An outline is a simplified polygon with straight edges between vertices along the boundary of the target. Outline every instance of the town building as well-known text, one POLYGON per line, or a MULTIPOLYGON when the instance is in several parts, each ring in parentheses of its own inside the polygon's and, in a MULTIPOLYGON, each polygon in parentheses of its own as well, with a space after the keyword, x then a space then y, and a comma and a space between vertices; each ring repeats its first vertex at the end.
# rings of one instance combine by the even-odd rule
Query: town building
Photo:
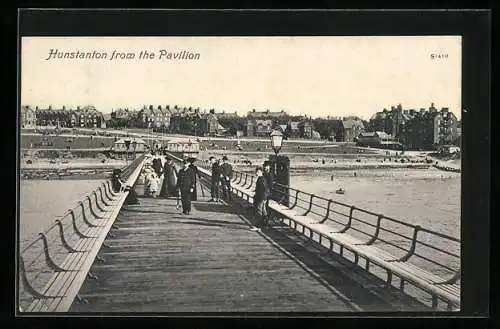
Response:
POLYGON ((363 123, 362 120, 356 117, 345 117, 347 118, 343 118, 342 122, 343 132, 343 141, 346 142, 354 142, 359 134, 365 131, 365 128, 363 123))
POLYGON ((36 126, 36 111, 29 106, 21 106, 21 113, 20 120, 21 128, 26 129, 34 129, 36 126))
POLYGON ((320 138, 319 133, 315 131, 312 123, 310 119, 305 119, 299 123, 299 129, 301 138, 305 138, 310 139, 308 138, 318 139, 320 138))
POLYGON ((51 105, 45 109, 40 109, 37 105, 35 109, 36 115, 36 126, 61 127, 73 127, 71 120, 71 110, 66 110, 66 107, 64 106, 60 109, 54 109, 51 105))
POLYGON ((105 121, 102 113, 93 106, 89 105, 82 108, 79 105, 76 110, 68 109, 64 106, 59 109, 53 109, 51 105, 45 109, 41 109, 37 106, 35 110, 36 122, 36 126, 41 126, 65 128, 101 128, 106 127, 105 121))
POLYGON ((152 105, 149 105, 149 107, 144 106, 137 114, 137 124, 143 128, 161 129, 168 130, 170 126, 172 114, 169 108, 169 106, 163 107, 159 104, 156 108, 152 105))
POLYGON ((401 144, 394 139, 392 135, 390 135, 382 131, 376 131, 374 132, 364 132, 360 133, 357 137, 357 145, 365 147, 370 147, 388 149, 397 149, 401 147, 401 144))
POLYGON ((273 120, 269 119, 249 119, 247 123, 247 136, 263 137, 267 137, 272 132, 273 126, 273 120))
MULTIPOLYGON (((383 111, 375 113, 370 119, 370 131, 383 131, 388 134, 392 135, 396 139, 404 139, 405 129, 405 125, 412 119, 412 115, 410 114, 408 110, 403 110, 401 103, 396 106, 392 106, 390 111, 384 108, 383 111)), ((413 113, 414 113, 414 110, 409 110, 413 113)))
POLYGON ((214 109, 210 109, 209 113, 203 113, 199 116, 198 120, 199 134, 201 136, 219 136, 224 134, 227 130, 220 124, 217 116, 214 109))
POLYGON ((335 141, 340 142, 344 141, 344 130, 343 123, 341 118, 325 117, 327 118, 317 118, 313 120, 314 130, 318 131, 322 139, 326 139, 330 141, 335 141))
POLYGON ((200 122, 203 114, 199 108, 185 107, 182 108, 176 105, 171 113, 170 123, 170 127, 169 131, 173 133, 180 134, 194 135, 198 136, 204 133, 201 129, 207 127, 200 127, 200 122))
POLYGON ((71 127, 88 128, 100 128, 105 127, 105 121, 102 113, 93 106, 87 105, 82 108, 81 109, 79 105, 75 111, 66 111, 63 106, 63 112, 67 112, 71 127))
POLYGON ((275 124, 283 124, 288 122, 288 114, 284 110, 273 112, 268 109, 264 111, 258 111, 254 109, 248 112, 247 117, 247 121, 246 126, 247 136, 257 136, 264 137, 269 135, 272 129, 275 124))
POLYGON ((404 144, 410 149, 433 149, 440 145, 452 144, 458 137, 458 124, 456 116, 446 108, 436 109, 432 103, 431 106, 428 110, 424 109, 414 113, 410 121, 406 124, 405 129, 404 144))
POLYGON ((223 112, 219 112, 215 113, 215 117, 216 116, 218 120, 225 119, 235 119, 239 118, 239 117, 236 111, 234 112, 229 112, 221 111, 223 112))

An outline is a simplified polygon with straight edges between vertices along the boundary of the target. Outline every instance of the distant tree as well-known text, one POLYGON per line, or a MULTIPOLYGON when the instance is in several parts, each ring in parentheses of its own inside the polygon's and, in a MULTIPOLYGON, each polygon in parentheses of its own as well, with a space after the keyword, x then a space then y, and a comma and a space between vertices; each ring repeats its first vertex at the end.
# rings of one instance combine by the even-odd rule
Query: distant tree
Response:
POLYGON ((370 121, 364 120, 362 120, 362 122, 365 128, 365 131, 370 132, 368 131, 373 131, 372 129, 372 125, 370 121))
POLYGON ((290 138, 292 131, 291 126, 292 125, 288 124, 287 123, 286 128, 284 132, 284 138, 285 140, 290 138))
POLYGON ((239 130, 245 131, 246 129, 246 118, 242 117, 237 117, 235 118, 222 118, 218 119, 220 125, 221 124, 224 128, 228 129, 229 133, 236 136, 236 132, 239 130))

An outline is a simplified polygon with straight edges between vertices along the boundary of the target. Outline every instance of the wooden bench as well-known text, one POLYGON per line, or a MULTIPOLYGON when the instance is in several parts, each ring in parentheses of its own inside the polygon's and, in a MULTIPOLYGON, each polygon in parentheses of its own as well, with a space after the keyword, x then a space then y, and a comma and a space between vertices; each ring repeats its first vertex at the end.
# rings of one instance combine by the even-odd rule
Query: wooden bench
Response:
POLYGON ((437 307, 437 298, 446 301, 449 310, 454 306, 459 308, 460 302, 460 288, 458 284, 442 284, 444 280, 440 277, 435 275, 405 261, 399 261, 397 257, 381 249, 360 240, 346 233, 337 232, 327 225, 319 223, 315 220, 306 216, 296 214, 293 210, 274 201, 269 201, 269 207, 283 216, 282 221, 288 219, 288 225, 296 229, 298 223, 302 228, 302 233, 306 234, 305 230, 309 231, 309 238, 313 239, 313 234, 316 233, 320 238, 319 244, 324 237, 330 241, 330 250, 335 243, 341 247, 340 253, 343 257, 343 248, 352 252, 355 256, 354 263, 358 264, 359 256, 363 257, 366 262, 365 268, 369 271, 369 264, 373 263, 387 271, 387 285, 391 284, 393 274, 399 277, 401 281, 400 288, 404 291, 404 282, 409 282, 432 295, 433 299, 433 307, 437 307))
MULTIPOLYGON (((358 265, 360 256, 365 259, 365 269, 369 271, 370 262, 384 269, 387 273, 387 284, 392 285, 392 275, 400 277, 400 289, 404 292, 404 283, 408 282, 416 286, 430 294, 433 298, 432 303, 434 308, 437 307, 437 300, 438 298, 446 302, 449 310, 460 305, 460 286, 455 283, 444 283, 442 278, 405 261, 399 261, 397 257, 379 248, 358 239, 347 233, 335 232, 333 228, 310 217, 299 214, 294 210, 282 205, 275 201, 269 200, 269 208, 279 214, 281 221, 297 230, 297 224, 302 228, 302 233, 312 239, 314 238, 314 234, 318 235, 320 244, 322 244, 322 239, 325 238, 330 241, 330 250, 333 250, 333 244, 340 246, 340 255, 342 256, 345 248, 354 254, 354 263, 358 265), (284 222, 288 219, 288 223, 284 222)), ((243 187, 245 183, 243 179, 238 185, 237 180, 232 186, 236 194, 240 193, 246 196, 248 201, 253 198, 254 192, 253 188, 243 187)))
MULTIPOLYGON (((87 276, 94 277, 89 271, 97 256, 107 235, 112 227, 119 212, 128 195, 128 191, 121 191, 118 193, 112 191, 110 185, 104 185, 107 193, 111 198, 99 205, 97 195, 95 193, 95 204, 100 206, 102 213, 96 217, 94 212, 90 211, 94 219, 91 221, 87 217, 84 222, 91 225, 85 229, 77 228, 79 237, 78 241, 74 246, 70 246, 71 250, 62 263, 58 265, 49 260, 53 264, 48 264, 55 272, 39 293, 37 291, 34 299, 30 305, 26 308, 25 312, 64 312, 68 311, 72 304, 87 276)), ((137 178, 142 168, 142 164, 139 164, 127 181, 127 185, 132 185, 137 178)), ((83 217, 90 215, 81 203, 83 217)), ((59 224, 61 237, 64 241, 64 233, 61 224, 59 224)), ((48 246, 45 239, 44 244, 46 256, 48 255, 48 246)), ((21 263, 22 271, 25 271, 24 262, 21 257, 21 263)), ((91 198, 88 198, 89 204, 89 211, 91 208, 91 198)), ((25 285, 28 284, 26 276, 24 276, 25 285)))

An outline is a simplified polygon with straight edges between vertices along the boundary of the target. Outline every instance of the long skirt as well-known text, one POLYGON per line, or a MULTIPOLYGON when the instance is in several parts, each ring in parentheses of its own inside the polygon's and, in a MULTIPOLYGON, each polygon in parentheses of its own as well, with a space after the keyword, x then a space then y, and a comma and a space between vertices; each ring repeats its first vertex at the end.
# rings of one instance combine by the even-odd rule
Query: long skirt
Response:
POLYGON ((171 172, 165 172, 163 181, 160 192, 160 196, 165 198, 178 195, 176 187, 177 183, 177 176, 175 172, 173 171, 169 171, 171 172))

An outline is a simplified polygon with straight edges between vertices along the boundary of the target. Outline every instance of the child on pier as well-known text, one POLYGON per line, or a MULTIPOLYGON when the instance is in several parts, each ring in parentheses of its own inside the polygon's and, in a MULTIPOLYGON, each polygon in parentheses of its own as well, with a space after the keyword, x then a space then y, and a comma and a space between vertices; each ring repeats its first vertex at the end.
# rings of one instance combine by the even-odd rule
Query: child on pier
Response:
POLYGON ((159 188, 159 178, 155 172, 150 172, 147 178, 147 186, 149 194, 151 197, 156 198, 158 194, 159 188))

